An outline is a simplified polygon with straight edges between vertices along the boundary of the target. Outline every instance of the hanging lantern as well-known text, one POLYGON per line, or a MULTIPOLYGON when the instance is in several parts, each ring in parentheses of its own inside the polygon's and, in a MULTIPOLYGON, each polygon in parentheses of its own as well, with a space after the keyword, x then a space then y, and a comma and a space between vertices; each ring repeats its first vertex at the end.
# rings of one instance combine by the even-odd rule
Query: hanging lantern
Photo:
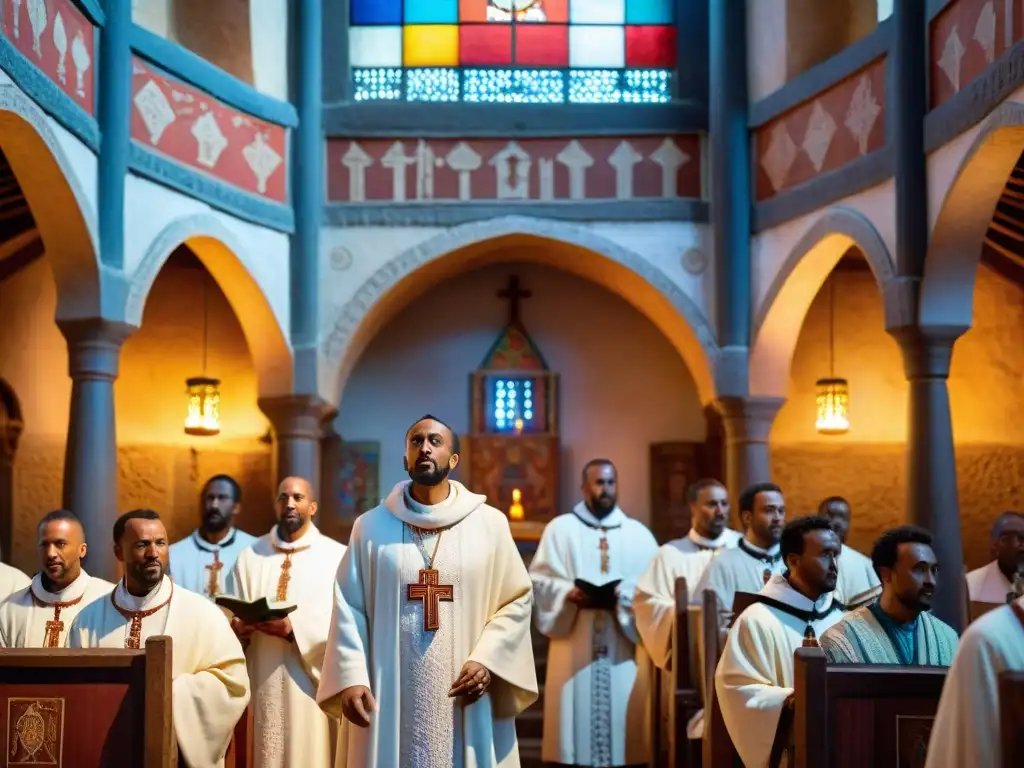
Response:
POLYGON ((847 379, 838 378, 826 378, 816 381, 816 403, 817 409, 816 428, 819 433, 830 435, 845 434, 849 429, 849 391, 847 379))
POLYGON ((220 403, 219 380, 205 377, 195 377, 187 380, 188 408, 184 430, 186 434, 198 436, 212 436, 220 433, 220 422, 219 407, 220 403))
POLYGON ((509 509, 509 518, 512 520, 522 520, 524 517, 524 509, 521 500, 522 495, 520 489, 516 488, 512 492, 512 503, 509 509))

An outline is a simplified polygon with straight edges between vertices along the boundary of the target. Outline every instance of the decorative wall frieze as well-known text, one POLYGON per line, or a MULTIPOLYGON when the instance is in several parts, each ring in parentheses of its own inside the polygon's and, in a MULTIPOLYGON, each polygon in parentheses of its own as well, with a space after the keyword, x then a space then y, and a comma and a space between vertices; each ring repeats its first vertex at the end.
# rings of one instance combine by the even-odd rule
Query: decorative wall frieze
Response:
POLYGON ((2 32, 4 37, 33 65, 43 73, 89 115, 95 115, 95 95, 96 33, 91 21, 69 0, 0 0, 2 4, 2 32))
POLYGON ((701 141, 697 133, 671 136, 516 139, 329 139, 327 151, 328 202, 337 203, 414 203, 506 201, 510 204, 543 201, 634 200, 702 198, 701 141))
POLYGON ((280 203, 287 202, 287 170, 286 129, 228 106, 198 89, 179 81, 136 56, 133 62, 131 118, 131 136, 139 145, 261 198, 280 203))
POLYGON ((1024 35, 1024 4, 1017 0, 954 0, 932 19, 929 29, 930 71, 930 107, 934 109, 953 97, 997 60, 1024 35))
POLYGON ((757 201, 762 201, 841 167, 882 147, 885 141, 885 58, 875 61, 775 119, 759 127, 755 133, 755 188, 757 201))

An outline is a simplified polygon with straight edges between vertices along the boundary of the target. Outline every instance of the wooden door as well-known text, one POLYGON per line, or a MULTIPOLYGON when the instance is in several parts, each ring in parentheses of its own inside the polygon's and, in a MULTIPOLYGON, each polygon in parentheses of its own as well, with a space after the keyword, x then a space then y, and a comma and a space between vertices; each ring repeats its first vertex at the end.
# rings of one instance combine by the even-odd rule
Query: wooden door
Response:
POLYGON ((10 563, 13 542, 14 478, 14 461, 19 438, 24 426, 18 401, 13 390, 4 380, 0 378, 0 556, 4 562, 10 563))
POLYGON ((686 491, 690 484, 704 477, 719 477, 720 465, 715 448, 707 443, 685 442, 653 443, 650 448, 650 528, 659 544, 684 536, 689 532, 691 524, 689 505, 686 500, 686 491))

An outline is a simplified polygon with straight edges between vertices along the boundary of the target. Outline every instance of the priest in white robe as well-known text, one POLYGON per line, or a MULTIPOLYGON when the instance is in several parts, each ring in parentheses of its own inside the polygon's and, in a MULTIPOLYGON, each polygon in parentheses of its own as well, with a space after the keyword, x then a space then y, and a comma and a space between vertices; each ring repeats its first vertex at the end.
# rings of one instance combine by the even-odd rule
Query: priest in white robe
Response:
POLYGON ((404 465, 413 482, 398 483, 383 504, 362 515, 355 523, 346 554, 338 571, 330 639, 318 699, 325 711, 342 718, 342 768, 517 768, 520 764, 514 718, 538 698, 530 631, 532 600, 530 580, 504 514, 448 476, 458 463, 459 437, 442 421, 427 415, 407 431, 404 465))
POLYGON ((32 579, 18 569, 4 563, 0 562, 0 601, 4 600, 12 594, 24 588, 30 584, 32 579))
POLYGON ((109 595, 115 585, 90 575, 82 568, 81 560, 88 552, 83 526, 74 514, 65 510, 56 510, 43 516, 37 526, 38 552, 41 567, 28 586, 16 592, 0 605, 0 648, 56 648, 64 646, 72 622, 79 612, 94 600, 109 595))
POLYGON ((534 588, 537 628, 550 639, 545 689, 542 757, 545 761, 572 766, 619 766, 647 764, 650 747, 646 712, 649 688, 649 663, 640 645, 632 606, 636 582, 647 569, 657 550, 657 542, 645 525, 627 516, 617 505, 617 473, 611 461, 600 459, 588 462, 583 471, 583 498, 570 513, 558 516, 547 525, 529 570, 534 588), (615 588, 597 598, 578 585, 579 580, 599 587, 617 581, 615 588))
POLYGON ((1013 579, 1024 577, 1024 514, 1011 511, 1002 513, 996 520, 991 531, 990 550, 993 560, 986 565, 968 573, 966 577, 970 601, 988 603, 1005 603, 1010 593, 1014 591, 1013 579))
POLYGON ((202 514, 200 525, 187 537, 171 545, 169 574, 175 583, 212 600, 219 595, 230 595, 236 593, 230 577, 238 554, 256 542, 255 537, 235 527, 235 521, 241 509, 241 488, 233 478, 227 475, 216 475, 208 480, 201 493, 202 514))
POLYGON ((254 765, 259 768, 332 768, 335 764, 338 740, 337 724, 321 711, 316 701, 333 606, 333 577, 345 552, 344 545, 320 533, 313 522, 318 506, 307 480, 290 476, 280 483, 276 505, 278 524, 238 557, 232 578, 238 598, 251 602, 265 597, 270 602, 293 604, 297 609, 282 620, 247 626, 236 617, 231 620, 237 634, 249 643, 246 651, 253 688, 254 765))
MULTIPOLYGON (((875 542, 871 558, 881 578, 882 592, 878 599, 847 614, 820 638, 819 643, 830 663, 851 663, 950 666, 959 640, 956 631, 931 614, 932 599, 940 574, 930 532, 914 526, 901 526, 887 531, 875 542)), ((840 579, 843 560, 840 556, 840 579)))
POLYGON ((765 768, 769 763, 777 729, 784 707, 794 692, 794 653, 807 639, 819 637, 844 615, 831 597, 838 577, 838 560, 841 549, 839 539, 826 518, 816 516, 794 520, 786 526, 780 543, 788 572, 774 575, 758 594, 758 600, 739 615, 731 629, 715 674, 716 694, 728 732, 746 768, 765 768))
POLYGON ((961 638, 958 650, 945 682, 929 741, 926 768, 1001 768, 1005 764, 1002 752, 998 683, 999 675, 1005 671, 1024 672, 1024 597, 989 612, 969 625, 961 638))
POLYGON ((821 501, 817 513, 831 520, 842 543, 837 586, 832 597, 849 609, 856 608, 874 601, 881 592, 881 585, 871 559, 846 544, 850 528, 852 513, 851 505, 844 497, 832 496, 821 501))
POLYGON ((735 548, 725 549, 709 563, 696 587, 691 593, 691 604, 702 605, 704 591, 710 589, 716 594, 724 613, 723 620, 731 613, 736 592, 758 593, 772 576, 784 572, 784 566, 779 543, 785 519, 785 503, 780 486, 766 482, 753 485, 746 489, 740 497, 740 518, 745 532, 735 548))
POLYGON ((168 543, 165 528, 156 511, 136 509, 121 516, 114 525, 115 553, 126 574, 109 596, 93 602, 81 611, 71 626, 67 645, 72 648, 144 648, 148 637, 166 635, 172 638, 172 717, 180 758, 189 768, 221 768, 234 728, 249 702, 249 681, 242 649, 221 609, 203 597, 176 585, 167 575, 168 543))

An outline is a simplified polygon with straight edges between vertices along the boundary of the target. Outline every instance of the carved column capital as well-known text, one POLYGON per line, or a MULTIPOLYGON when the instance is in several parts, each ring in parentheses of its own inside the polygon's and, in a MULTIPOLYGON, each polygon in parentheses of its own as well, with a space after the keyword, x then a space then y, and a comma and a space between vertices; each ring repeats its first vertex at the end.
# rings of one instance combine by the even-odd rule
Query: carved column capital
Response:
POLYGON ((915 324, 887 329, 900 346, 903 356, 905 376, 908 380, 927 379, 947 379, 949 374, 953 347, 958 338, 969 329, 959 326, 922 326, 915 324))
POLYGON ((320 440, 324 434, 324 425, 336 415, 338 409, 317 395, 297 394, 259 399, 258 406, 271 422, 278 439, 299 439, 320 440))
POLYGON ((126 323, 105 320, 100 318, 91 318, 78 320, 59 320, 57 324, 68 344, 69 376, 76 380, 94 379, 112 381, 116 380, 119 370, 119 355, 124 342, 137 328, 126 323))
POLYGON ((768 443, 771 428, 779 410, 785 402, 785 398, 748 396, 744 397, 728 396, 719 398, 712 404, 722 417, 727 443, 768 443))

